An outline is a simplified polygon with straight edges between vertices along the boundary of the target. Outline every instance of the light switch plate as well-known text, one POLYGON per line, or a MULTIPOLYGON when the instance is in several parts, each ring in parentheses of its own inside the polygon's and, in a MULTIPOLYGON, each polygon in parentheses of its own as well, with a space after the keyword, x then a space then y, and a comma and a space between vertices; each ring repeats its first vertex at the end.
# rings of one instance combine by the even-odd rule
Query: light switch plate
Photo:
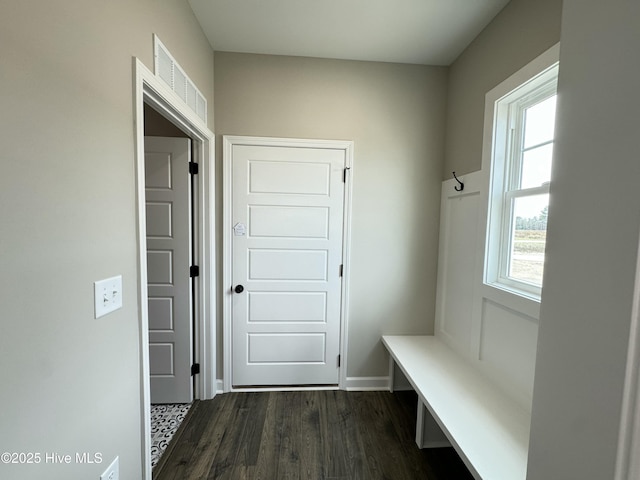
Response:
POLYGON ((122 307, 122 275, 113 277, 95 282, 94 283, 95 318, 97 319, 122 307))
POLYGON ((119 458, 117 455, 110 465, 104 472, 100 477, 100 480, 119 480, 119 458))

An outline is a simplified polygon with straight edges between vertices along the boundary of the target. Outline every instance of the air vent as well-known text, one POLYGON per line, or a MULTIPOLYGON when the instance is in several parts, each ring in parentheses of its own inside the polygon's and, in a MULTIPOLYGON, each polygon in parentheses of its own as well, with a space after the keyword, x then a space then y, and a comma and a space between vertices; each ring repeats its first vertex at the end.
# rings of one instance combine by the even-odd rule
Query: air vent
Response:
POLYGON ((159 39, 157 35, 154 35, 154 45, 155 75, 165 82, 185 103, 199 117, 207 124, 207 100, 201 93, 159 39))

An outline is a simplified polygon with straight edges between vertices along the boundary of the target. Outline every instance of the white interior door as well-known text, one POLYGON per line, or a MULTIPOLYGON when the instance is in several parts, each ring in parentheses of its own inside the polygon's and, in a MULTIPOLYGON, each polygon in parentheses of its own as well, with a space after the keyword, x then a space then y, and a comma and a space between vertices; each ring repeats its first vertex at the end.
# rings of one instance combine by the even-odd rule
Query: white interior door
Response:
POLYGON ((313 148, 234 145, 232 154, 233 252, 232 278, 234 289, 243 291, 233 294, 232 353, 232 381, 234 386, 297 385, 331 385, 339 383, 338 357, 340 342, 344 186, 343 175, 346 159, 344 150, 313 148))
POLYGON ((191 280, 189 271, 191 263, 191 208, 189 166, 191 148, 189 139, 182 138, 145 137, 145 173, 147 248, 150 385, 152 403, 190 403, 193 396, 191 375, 192 345, 191 280))

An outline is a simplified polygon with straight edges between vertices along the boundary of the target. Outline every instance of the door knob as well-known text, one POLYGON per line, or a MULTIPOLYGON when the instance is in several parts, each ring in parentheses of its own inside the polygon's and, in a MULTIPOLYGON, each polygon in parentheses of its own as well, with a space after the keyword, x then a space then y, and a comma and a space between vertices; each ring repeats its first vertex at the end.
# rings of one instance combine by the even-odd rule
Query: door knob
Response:
POLYGON ((241 285, 236 285, 234 289, 235 293, 242 293, 244 291, 244 287, 241 285))

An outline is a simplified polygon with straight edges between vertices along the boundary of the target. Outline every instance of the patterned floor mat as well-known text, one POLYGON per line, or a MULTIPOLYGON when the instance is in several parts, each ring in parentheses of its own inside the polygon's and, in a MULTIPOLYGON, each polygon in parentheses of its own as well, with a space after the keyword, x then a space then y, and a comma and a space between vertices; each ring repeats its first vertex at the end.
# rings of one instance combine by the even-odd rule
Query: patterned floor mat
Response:
POLYGON ((160 405, 151 405, 151 448, 152 468, 156 466, 160 458, 174 435, 190 409, 191 404, 164 404, 160 405))

